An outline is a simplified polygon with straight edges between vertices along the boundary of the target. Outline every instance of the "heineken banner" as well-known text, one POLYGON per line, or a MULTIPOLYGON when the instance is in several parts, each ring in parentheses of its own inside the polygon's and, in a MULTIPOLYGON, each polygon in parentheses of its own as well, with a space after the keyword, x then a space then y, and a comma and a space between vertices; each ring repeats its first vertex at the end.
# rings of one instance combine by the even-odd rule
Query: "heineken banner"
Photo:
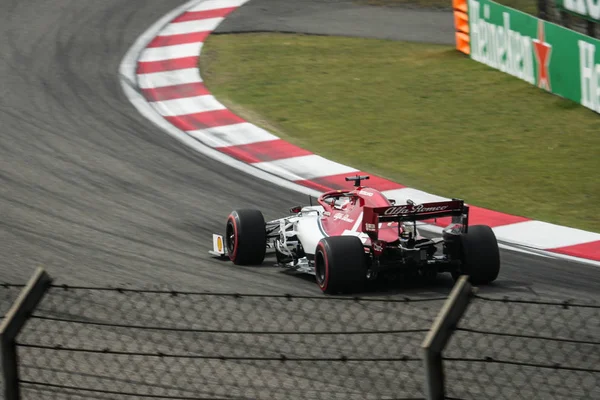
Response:
POLYGON ((577 15, 583 18, 596 22, 600 23, 600 0, 556 0, 557 7, 561 9, 577 15))
POLYGON ((600 113, 600 41, 590 37, 487 0, 469 0, 470 54, 472 59, 528 82, 562 97, 570 99, 600 113))

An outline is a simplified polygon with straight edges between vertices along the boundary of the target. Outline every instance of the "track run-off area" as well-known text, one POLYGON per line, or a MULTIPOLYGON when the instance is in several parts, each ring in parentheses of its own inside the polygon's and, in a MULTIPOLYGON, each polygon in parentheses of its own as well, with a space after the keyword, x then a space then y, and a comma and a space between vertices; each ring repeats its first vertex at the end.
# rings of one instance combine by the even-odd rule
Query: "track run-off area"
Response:
MULTIPOLYGON (((222 231, 226 215, 234 208, 260 207, 269 219, 285 214, 291 205, 307 203, 306 196, 232 169, 181 144, 141 115, 124 94, 119 83, 119 65, 137 38, 162 16, 183 3, 152 0, 127 1, 55 0, 6 0, 0 6, 0 76, 2 91, 0 98, 0 244, 2 251, 0 281, 24 284, 36 268, 43 265, 58 284, 139 288, 162 287, 199 292, 280 294, 322 296, 312 280, 283 272, 267 264, 259 268, 235 267, 209 257, 212 233, 222 231)), ((586 301, 597 299, 600 269, 594 265, 502 249, 502 271, 494 286, 480 289, 481 295, 586 301)), ((244 30, 267 29, 313 31, 345 7, 343 1, 299 2, 255 0, 238 10, 219 27, 219 31, 236 30, 236 20, 244 30)), ((60 306, 84 304, 87 320, 116 322, 129 318, 157 325, 174 323, 173 301, 146 296, 135 303, 148 306, 146 314, 136 305, 108 318, 107 312, 123 305, 117 292, 108 291, 79 298, 77 294, 47 306, 49 313, 70 312, 60 306)), ((409 40, 397 20, 443 18, 445 14, 398 10, 378 14, 385 23, 376 24, 378 10, 361 14, 348 5, 346 12, 355 16, 351 23, 328 24, 329 34, 343 34, 360 27, 355 21, 363 14, 372 34, 409 40)), ((108 371, 122 370, 132 374, 126 363, 135 364, 136 358, 96 368, 100 361, 86 356, 73 356, 69 362, 48 365, 30 360, 28 375, 51 379, 59 368, 77 371, 89 380, 108 371)), ((454 283, 447 276, 432 284, 386 287, 367 296, 422 299, 446 297, 454 283)), ((136 352, 193 341, 191 336, 172 337, 115 332, 117 347, 131 350, 125 337, 141 346, 136 352)), ((232 324, 253 320, 249 314, 230 312, 234 305, 212 303, 209 312, 193 303, 185 303, 192 312, 184 319, 191 324, 227 312, 232 324)), ((429 322, 442 304, 434 299, 427 307, 389 310, 389 314, 405 328, 414 320, 429 322)), ((98 332, 38 327, 48 337, 79 337, 77 345, 101 348, 98 332)), ((265 301, 254 309, 264 319, 293 315, 309 319, 319 315, 293 308, 285 311, 265 301)), ((83 394, 62 395, 38 389, 25 391, 26 398, 121 398, 115 395, 83 394)), ((183 363, 191 375, 209 374, 222 384, 233 371, 218 365, 204 371, 183 363)), ((333 308, 321 318, 334 314, 347 321, 357 315, 359 306, 348 303, 333 308)), ((279 371, 273 365, 261 373, 289 383, 297 379, 292 371, 279 371)), ((223 340, 214 342, 242 351, 250 345, 249 338, 223 340)), ((453 37, 451 16, 446 14, 447 22, 435 24, 440 33, 453 37)), ((168 385, 195 388, 193 378, 180 383, 174 376, 168 385)), ((422 335, 402 343, 416 353, 422 335)), ((266 342, 252 342, 257 353, 273 351, 266 342)), ((5 307, 16 292, 11 289, 1 304, 5 307)), ((155 371, 151 380, 161 380, 155 371)), ((482 308, 493 316, 493 309, 482 308)))

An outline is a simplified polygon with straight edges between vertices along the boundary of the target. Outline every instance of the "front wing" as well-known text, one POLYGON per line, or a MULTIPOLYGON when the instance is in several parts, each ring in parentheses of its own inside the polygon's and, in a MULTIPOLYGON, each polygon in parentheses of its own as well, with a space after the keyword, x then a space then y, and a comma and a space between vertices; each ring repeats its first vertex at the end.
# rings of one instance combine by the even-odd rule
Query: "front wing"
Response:
POLYGON ((225 247, 224 244, 224 239, 222 235, 217 234, 213 234, 213 250, 208 253, 214 256, 223 258, 227 256, 227 252, 225 247))

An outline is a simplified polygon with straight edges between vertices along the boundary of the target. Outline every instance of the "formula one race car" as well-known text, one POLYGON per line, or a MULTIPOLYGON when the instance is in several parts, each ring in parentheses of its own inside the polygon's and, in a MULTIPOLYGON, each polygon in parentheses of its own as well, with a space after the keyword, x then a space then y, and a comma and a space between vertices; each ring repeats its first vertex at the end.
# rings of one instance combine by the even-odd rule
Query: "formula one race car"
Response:
POLYGON ((326 293, 348 293, 360 291, 364 283, 390 272, 408 272, 431 277, 443 272, 450 272, 454 279, 465 273, 474 284, 486 284, 495 280, 499 274, 500 260, 498 244, 494 233, 490 227, 483 225, 468 226, 469 208, 460 199, 422 204, 416 204, 409 199, 405 205, 397 205, 378 191, 361 185, 369 176, 346 177, 346 181, 354 181, 354 190, 328 191, 318 198, 318 205, 292 207, 290 216, 266 222, 260 210, 242 209, 234 211, 228 216, 224 235, 213 234, 213 256, 228 257, 235 265, 257 265, 263 263, 268 248, 274 250, 278 266, 314 275, 321 290, 326 293), (451 216, 451 223, 442 231, 442 237, 430 239, 420 236, 417 230, 417 221, 431 220, 451 216))

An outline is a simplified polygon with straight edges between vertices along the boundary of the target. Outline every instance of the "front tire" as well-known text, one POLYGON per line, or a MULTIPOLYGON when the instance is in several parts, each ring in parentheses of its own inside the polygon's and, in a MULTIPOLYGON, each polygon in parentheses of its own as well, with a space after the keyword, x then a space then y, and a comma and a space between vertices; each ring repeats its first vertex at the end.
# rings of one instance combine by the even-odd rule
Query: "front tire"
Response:
POLYGON ((315 273, 317 283, 322 292, 329 294, 334 294, 339 292, 346 293, 350 293, 360 291, 363 287, 366 281, 367 268, 366 267, 364 246, 358 237, 354 236, 335 236, 321 239, 318 244, 315 255, 315 273))
MULTIPOLYGON (((482 285, 489 284, 498 278, 500 267, 500 257, 498 244, 494 232, 489 226, 483 225, 469 226, 468 233, 461 236, 461 246, 462 260, 461 273, 469 276, 470 282, 476 285, 482 285)), ((460 274, 456 272, 452 274, 456 281, 460 274)))
POLYGON ((229 258, 235 265, 259 265, 265 260, 267 238, 265 221, 262 213, 258 210, 248 209, 234 210, 227 219, 225 239, 229 258))

